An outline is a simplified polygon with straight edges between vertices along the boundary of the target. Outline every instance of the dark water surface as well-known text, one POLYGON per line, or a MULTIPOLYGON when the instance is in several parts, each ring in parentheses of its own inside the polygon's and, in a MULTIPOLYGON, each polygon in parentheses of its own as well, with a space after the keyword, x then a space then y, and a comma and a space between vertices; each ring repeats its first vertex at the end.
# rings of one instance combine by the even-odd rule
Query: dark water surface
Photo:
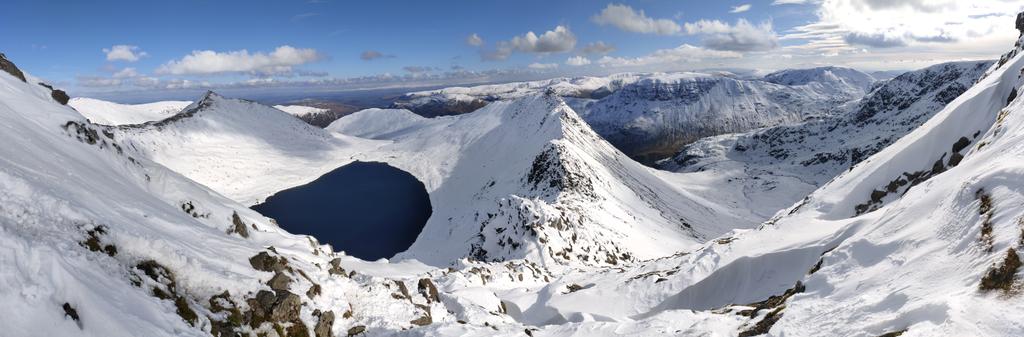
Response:
POLYGON ((322 243, 330 243, 335 250, 344 251, 349 255, 368 260, 391 257, 409 247, 421 231, 431 213, 431 205, 424 185, 409 173, 383 163, 357 161, 334 170, 307 184, 278 192, 263 203, 251 207, 263 215, 276 219, 280 226, 292 233, 313 235, 322 243))

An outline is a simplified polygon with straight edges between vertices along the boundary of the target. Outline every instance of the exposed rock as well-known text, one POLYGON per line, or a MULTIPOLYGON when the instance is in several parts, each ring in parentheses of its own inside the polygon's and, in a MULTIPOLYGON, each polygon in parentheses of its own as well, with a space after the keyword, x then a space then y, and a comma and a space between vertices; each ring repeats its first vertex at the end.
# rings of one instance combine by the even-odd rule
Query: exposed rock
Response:
POLYGON ((286 260, 282 257, 277 257, 271 256, 266 252, 260 252, 260 253, 250 258, 249 261, 252 267, 257 270, 272 272, 279 272, 288 268, 286 260))
POLYGON ((424 326, 432 324, 432 319, 429 314, 425 315, 409 322, 412 324, 420 326, 424 326))
POLYGON ((290 277, 280 272, 276 272, 274 276, 266 284, 272 288, 270 289, 277 290, 288 290, 289 286, 292 281, 290 277))
POLYGON ((232 227, 228 231, 229 234, 234 233, 239 235, 244 238, 248 238, 249 236, 248 230, 245 224, 241 219, 237 213, 238 212, 233 212, 232 217, 232 227))
POLYGON ((273 321, 284 322, 293 321, 299 319, 301 300, 298 295, 285 291, 278 291, 275 301, 269 313, 268 318, 273 321))
MULTIPOLYGON (((76 309, 72 307, 69 303, 65 302, 62 307, 65 313, 65 315, 71 318, 76 322, 80 322, 80 318, 78 314, 76 309)), ((0 54, 1 57, 3 55, 1 54, 0 54)))
POLYGON ((334 258, 336 259, 332 259, 329 263, 331 267, 328 271, 330 275, 336 275, 347 276, 345 269, 340 266, 341 260, 340 258, 334 258))
POLYGON ((312 299, 316 296, 320 295, 321 291, 321 286, 318 284, 314 283, 307 291, 306 293, 309 298, 312 299))
POLYGON ((333 311, 327 311, 319 314, 318 322, 314 328, 314 335, 317 337, 328 337, 333 336, 332 331, 333 324, 335 319, 333 311))
POLYGON ((51 96, 54 100, 63 105, 67 105, 70 99, 70 98, 63 90, 55 89, 51 85, 41 82, 37 83, 51 91, 51 96))
POLYGON ((4 54, 0 52, 0 69, 23 81, 23 82, 27 82, 25 77, 21 70, 18 67, 8 60, 4 54))
POLYGON ((1000 265, 992 267, 981 280, 979 285, 979 289, 984 291, 993 290, 999 290, 1008 291, 1012 290, 1016 274, 1019 268, 1023 265, 1017 253, 1013 248, 1009 248, 1004 259, 1000 265))
POLYGON ((367 328, 363 325, 359 325, 357 326, 351 327, 347 332, 347 336, 356 336, 361 334, 365 332, 367 328))
POLYGON ((418 281, 418 289, 419 293, 425 297, 428 301, 428 303, 436 302, 440 302, 439 294, 437 288, 431 280, 427 278, 423 278, 418 281))

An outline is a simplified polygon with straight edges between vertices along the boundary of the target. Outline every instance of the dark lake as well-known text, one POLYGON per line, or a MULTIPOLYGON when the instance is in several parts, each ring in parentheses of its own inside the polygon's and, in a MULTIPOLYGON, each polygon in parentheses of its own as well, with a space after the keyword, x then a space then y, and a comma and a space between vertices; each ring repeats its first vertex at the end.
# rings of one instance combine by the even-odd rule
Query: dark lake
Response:
POLYGON ((389 258, 411 246, 431 214, 431 207, 428 195, 423 184, 410 174, 384 163, 357 161, 334 170, 305 185, 281 191, 251 208, 264 215, 275 219, 281 227, 292 233, 313 235, 319 242, 331 244, 334 249, 365 260, 389 258))

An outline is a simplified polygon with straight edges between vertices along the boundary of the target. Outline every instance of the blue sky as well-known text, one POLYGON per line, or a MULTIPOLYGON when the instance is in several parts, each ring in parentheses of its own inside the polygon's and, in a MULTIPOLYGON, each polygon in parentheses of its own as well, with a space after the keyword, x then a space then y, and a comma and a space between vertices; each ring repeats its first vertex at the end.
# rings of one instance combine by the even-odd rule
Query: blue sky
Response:
POLYGON ((879 0, 648 1, 615 2, 585 1, 351 1, 332 0, 218 1, 206 0, 156 1, 8 1, 0 16, 3 51, 24 70, 81 94, 193 87, 330 86, 353 88, 398 85, 459 83, 635 71, 666 71, 723 68, 772 69, 821 65, 846 65, 864 69, 909 69, 948 60, 993 58, 1013 42, 1012 17, 1022 4, 996 0, 967 5, 953 1, 879 0), (594 43, 613 47, 595 53, 594 43), (483 43, 470 43, 469 35, 476 34, 483 43))

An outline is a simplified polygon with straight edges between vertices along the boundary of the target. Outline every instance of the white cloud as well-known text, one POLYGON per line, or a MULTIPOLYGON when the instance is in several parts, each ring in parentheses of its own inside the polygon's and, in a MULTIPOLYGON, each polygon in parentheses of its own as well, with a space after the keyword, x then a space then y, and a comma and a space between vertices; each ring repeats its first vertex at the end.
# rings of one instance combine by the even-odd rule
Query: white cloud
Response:
POLYGON ((549 70, 557 68, 559 65, 556 63, 533 63, 527 66, 531 69, 542 70, 549 70))
POLYGON ((664 19, 654 19, 646 16, 643 10, 637 11, 630 6, 619 4, 610 4, 599 13, 590 19, 600 25, 612 25, 624 31, 639 33, 666 35, 673 35, 681 32, 681 26, 672 20, 664 19))
POLYGON ((473 33, 466 38, 466 43, 469 45, 478 47, 482 45, 483 45, 484 41, 483 40, 478 34, 474 33, 473 33))
POLYGON ((749 11, 752 7, 751 4, 741 4, 743 5, 736 6, 731 8, 730 13, 740 13, 749 11))
POLYGON ((777 35, 774 31, 770 22, 765 22, 759 25, 754 25, 744 19, 738 19, 735 25, 716 20, 702 20, 684 25, 686 33, 693 35, 704 35, 703 42, 706 47, 714 50, 735 51, 762 51, 774 49, 779 46, 777 35))
POLYGON ((597 61, 598 64, 608 67, 651 67, 658 66, 663 67, 678 68, 688 63, 696 62, 711 59, 739 58, 743 56, 737 52, 727 51, 711 50, 686 44, 684 44, 672 49, 664 49, 658 50, 648 55, 634 58, 611 57, 607 56, 603 57, 597 61))
POLYGON ((568 58, 565 63, 568 65, 573 66, 582 66, 591 64, 591 62, 588 58, 581 56, 574 56, 568 58))
POLYGON ((617 49, 612 45, 606 43, 602 41, 598 41, 586 45, 583 49, 582 52, 586 54, 598 54, 603 55, 611 52, 617 49))
POLYGON ((571 51, 575 47, 577 40, 575 36, 568 27, 559 25, 552 30, 545 32, 539 36, 531 31, 521 36, 517 36, 508 41, 502 41, 498 43, 496 50, 482 50, 481 55, 484 60, 506 60, 513 52, 530 53, 558 53, 571 51))
POLYGON ((128 67, 116 72, 111 76, 114 78, 128 78, 135 77, 139 76, 139 73, 135 70, 137 69, 130 67, 128 67))
POLYGON ((139 59, 149 55, 144 51, 142 51, 139 47, 130 45, 115 45, 110 48, 103 48, 102 50, 106 55, 106 59, 109 61, 121 61, 134 62, 139 60, 139 59))
POLYGON ((191 74, 196 75, 234 73, 269 74, 290 73, 294 66, 310 63, 321 59, 322 55, 313 49, 297 48, 285 45, 277 48, 269 53, 256 52, 251 54, 246 50, 219 52, 207 50, 201 51, 194 51, 179 60, 172 60, 157 68, 156 73, 160 74, 181 75, 191 74))
POLYGON ((566 52, 572 50, 575 46, 577 40, 575 36, 567 27, 559 25, 554 30, 546 32, 539 36, 535 35, 532 31, 522 36, 517 36, 510 41, 510 44, 516 51, 525 52, 546 53, 551 52, 566 52))
POLYGON ((1012 28, 1013 16, 1024 7, 1011 1, 993 0, 960 1, 952 0, 823 0, 818 3, 818 21, 807 25, 796 27, 781 38, 789 40, 807 40, 807 46, 815 47, 819 52, 833 54, 854 51, 864 48, 932 48, 936 53, 952 44, 975 49, 979 55, 989 54, 990 58, 1005 48, 1004 40, 1012 42, 1017 33, 1012 28))

